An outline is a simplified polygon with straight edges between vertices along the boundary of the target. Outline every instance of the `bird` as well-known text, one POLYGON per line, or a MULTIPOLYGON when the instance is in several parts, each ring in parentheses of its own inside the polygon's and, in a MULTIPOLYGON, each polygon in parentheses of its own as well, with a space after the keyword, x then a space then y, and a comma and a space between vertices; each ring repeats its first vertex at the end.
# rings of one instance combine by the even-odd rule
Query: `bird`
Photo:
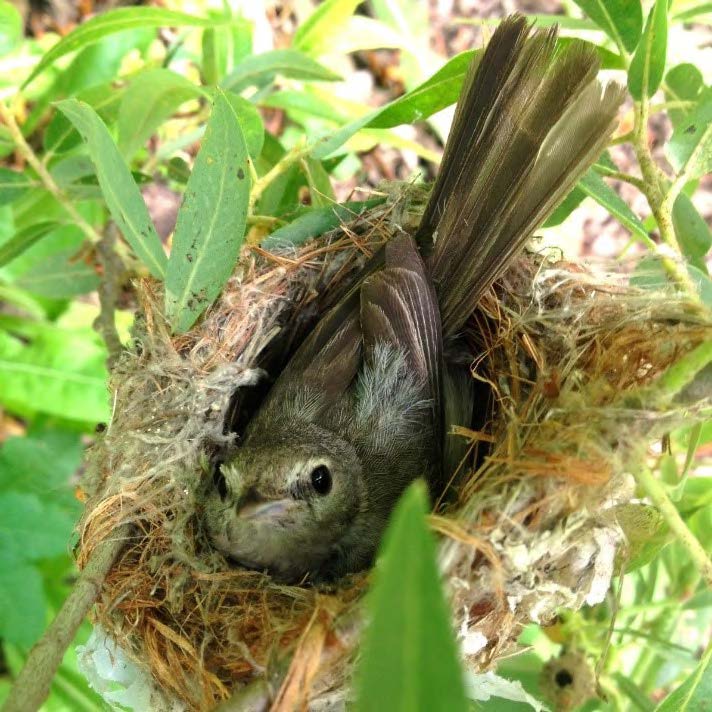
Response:
POLYGON ((347 292, 320 319, 277 376, 240 440, 215 467, 204 499, 203 516, 210 543, 233 564, 265 572, 281 583, 333 581, 370 567, 393 508, 408 485, 420 477, 427 481, 434 500, 442 493, 462 453, 450 432, 452 425, 470 423, 479 403, 468 366, 477 355, 469 353, 461 335, 481 297, 605 148, 614 129, 624 90, 615 83, 600 84, 597 50, 582 41, 557 43, 557 28, 536 29, 520 14, 503 19, 484 49, 475 53, 464 80, 437 177, 415 235, 397 229, 347 292))

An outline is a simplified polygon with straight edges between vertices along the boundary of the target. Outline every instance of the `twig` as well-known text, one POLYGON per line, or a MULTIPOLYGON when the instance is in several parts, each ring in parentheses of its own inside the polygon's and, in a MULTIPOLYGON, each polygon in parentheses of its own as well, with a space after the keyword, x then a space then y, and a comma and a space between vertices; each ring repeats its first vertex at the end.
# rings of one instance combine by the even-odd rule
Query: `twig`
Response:
POLYGON ((97 545, 60 610, 41 639, 35 645, 30 652, 23 668, 16 679, 2 708, 2 712, 34 712, 39 709, 49 693, 52 680, 67 648, 72 642, 79 627, 90 609, 100 594, 104 580, 115 560, 123 548, 131 533, 131 525, 125 524, 116 529, 112 538, 104 540, 97 545))
POLYGON ((687 526, 669 497, 664 487, 648 468, 644 467, 634 475, 637 481, 659 510, 668 525, 688 553, 708 587, 712 589, 712 563, 704 548, 687 526))

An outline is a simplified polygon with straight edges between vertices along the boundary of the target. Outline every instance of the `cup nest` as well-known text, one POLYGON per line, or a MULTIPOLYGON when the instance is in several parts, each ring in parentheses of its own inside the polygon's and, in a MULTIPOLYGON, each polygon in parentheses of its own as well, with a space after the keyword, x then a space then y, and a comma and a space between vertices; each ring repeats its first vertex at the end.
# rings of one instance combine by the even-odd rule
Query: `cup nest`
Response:
MULTIPOLYGON (((106 580, 95 609, 95 620, 135 663, 148 670, 165 700, 178 701, 189 709, 209 709, 234 694, 285 710, 304 704, 315 710, 348 698, 350 676, 363 623, 363 600, 370 572, 350 576, 330 587, 279 585, 263 574, 233 567, 210 546, 201 525, 200 492, 211 476, 211 455, 235 437, 223 427, 237 393, 251 393, 265 377, 259 365, 271 355, 288 352, 369 257, 396 229, 416 226, 424 203, 423 188, 390 187, 386 202, 302 247, 273 252, 249 247, 219 300, 187 334, 173 335, 164 317, 162 286, 149 279, 136 284, 139 306, 133 341, 111 373, 113 418, 90 453, 86 485, 89 499, 80 527, 78 562, 83 566, 96 545, 122 524, 131 523, 134 531, 106 580)), ((634 498, 633 472, 647 455, 651 440, 710 405, 708 401, 675 402, 663 408, 645 403, 646 386, 711 333, 709 324, 684 297, 634 289, 618 274, 595 274, 575 265, 528 251, 516 260, 481 301, 466 331, 479 356, 471 372, 487 391, 482 423, 465 423, 451 437, 464 438, 470 447, 447 496, 435 509, 430 521, 440 540, 439 557, 462 653, 472 669, 485 669, 514 648, 522 625, 551 620, 557 610, 601 602, 608 591, 619 551, 626 547, 625 526, 616 514, 634 498)))

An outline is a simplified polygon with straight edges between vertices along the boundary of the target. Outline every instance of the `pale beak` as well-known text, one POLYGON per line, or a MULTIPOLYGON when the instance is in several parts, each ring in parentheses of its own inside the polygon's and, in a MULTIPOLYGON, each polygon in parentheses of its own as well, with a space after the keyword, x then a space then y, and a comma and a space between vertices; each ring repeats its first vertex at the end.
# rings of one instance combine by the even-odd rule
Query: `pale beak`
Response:
POLYGON ((292 509, 295 503, 293 499, 282 499, 280 500, 265 502, 257 502, 249 503, 238 509, 237 514, 239 518, 250 520, 262 518, 278 518, 292 509))

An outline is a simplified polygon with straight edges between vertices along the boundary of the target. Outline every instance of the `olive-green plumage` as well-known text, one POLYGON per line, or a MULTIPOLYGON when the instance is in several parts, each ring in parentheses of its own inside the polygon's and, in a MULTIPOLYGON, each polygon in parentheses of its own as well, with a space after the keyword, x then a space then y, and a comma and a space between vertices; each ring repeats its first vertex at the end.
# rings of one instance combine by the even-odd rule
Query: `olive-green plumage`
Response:
POLYGON ((350 292, 323 317, 280 374, 236 449, 228 453, 205 503, 207 529, 215 546, 239 564, 268 571, 280 580, 293 581, 306 577, 330 578, 366 567, 371 561, 391 511, 401 493, 414 478, 425 476, 436 494, 452 473, 460 453, 447 434, 452 424, 467 424, 478 406, 463 364, 476 355, 463 353, 458 337, 482 294, 606 146, 623 93, 617 86, 599 86, 597 53, 582 43, 572 43, 557 53, 555 30, 531 32, 524 19, 516 16, 502 22, 484 52, 474 58, 461 94, 439 174, 416 237, 399 234, 374 258, 350 292))

